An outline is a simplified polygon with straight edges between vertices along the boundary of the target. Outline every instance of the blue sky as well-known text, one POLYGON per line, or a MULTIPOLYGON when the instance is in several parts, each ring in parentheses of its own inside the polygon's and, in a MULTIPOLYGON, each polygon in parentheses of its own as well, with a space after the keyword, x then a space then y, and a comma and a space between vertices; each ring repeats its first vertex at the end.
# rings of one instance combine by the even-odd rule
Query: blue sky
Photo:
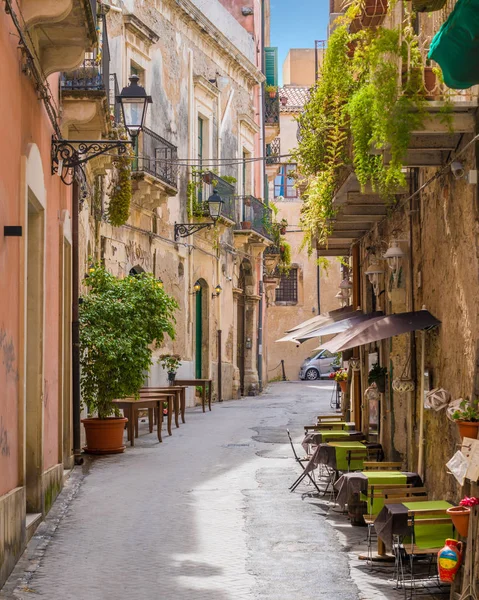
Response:
POLYGON ((271 0, 271 46, 279 47, 279 58, 278 63, 280 80, 282 84, 282 66, 287 53, 290 48, 314 48, 314 40, 326 39, 327 26, 329 11, 329 0, 271 0))

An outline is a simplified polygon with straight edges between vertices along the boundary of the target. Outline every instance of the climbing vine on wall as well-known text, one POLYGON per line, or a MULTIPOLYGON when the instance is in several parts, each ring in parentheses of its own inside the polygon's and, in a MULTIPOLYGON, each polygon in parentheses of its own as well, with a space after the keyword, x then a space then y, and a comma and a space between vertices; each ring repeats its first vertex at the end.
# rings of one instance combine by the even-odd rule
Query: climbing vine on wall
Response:
POLYGON ((132 193, 131 171, 132 157, 128 154, 124 154, 114 159, 115 173, 111 182, 109 190, 109 203, 107 213, 108 220, 114 226, 120 226, 125 224, 129 218, 132 193))

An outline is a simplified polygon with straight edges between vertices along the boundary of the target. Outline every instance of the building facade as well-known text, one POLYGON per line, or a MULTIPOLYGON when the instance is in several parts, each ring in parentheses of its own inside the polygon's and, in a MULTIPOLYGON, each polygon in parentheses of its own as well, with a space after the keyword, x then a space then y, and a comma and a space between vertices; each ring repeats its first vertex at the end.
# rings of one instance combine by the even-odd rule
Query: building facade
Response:
POLYGON ((298 127, 297 116, 302 112, 309 97, 309 90, 315 83, 315 49, 291 49, 288 54, 283 65, 283 78, 286 84, 279 89, 280 103, 280 132, 269 147, 270 158, 267 164, 269 183, 269 194, 277 209, 277 221, 284 219, 287 223, 284 239, 291 247, 291 269, 283 275, 276 273, 276 287, 268 294, 267 333, 266 345, 268 375, 271 380, 282 376, 282 360, 287 379, 296 381, 302 363, 318 346, 319 338, 309 340, 300 345, 292 342, 275 342, 284 336, 284 332, 317 315, 338 308, 338 303, 335 297, 338 291, 341 267, 338 261, 332 259, 326 268, 321 268, 315 255, 308 256, 307 250, 303 248, 303 232, 301 228, 302 188, 298 186, 295 177, 297 166, 293 161, 292 155, 297 146, 298 127))

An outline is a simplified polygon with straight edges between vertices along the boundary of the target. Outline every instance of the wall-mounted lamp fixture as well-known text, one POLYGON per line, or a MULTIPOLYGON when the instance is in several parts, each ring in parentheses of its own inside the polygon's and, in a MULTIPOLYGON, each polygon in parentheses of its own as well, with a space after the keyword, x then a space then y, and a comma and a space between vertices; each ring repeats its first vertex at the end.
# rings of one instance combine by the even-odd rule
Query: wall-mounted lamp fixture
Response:
POLYGON ((158 279, 157 277, 157 283, 159 288, 162 289, 164 288, 164 283, 160 276, 158 279))
POLYGON ((349 295, 346 293, 345 295, 341 289, 335 296, 335 297, 340 303, 341 307, 344 307, 348 305, 349 301, 349 295))
POLYGON ((193 288, 194 291, 190 293, 190 295, 194 295, 198 294, 201 291, 202 287, 198 280, 194 285, 193 288))
POLYGON ((220 75, 220 73, 216 71, 216 75, 214 79, 209 79, 209 82, 216 86, 219 90, 219 91, 223 91, 228 85, 230 81, 229 77, 220 75))
POLYGON ((215 292, 212 293, 212 298, 218 297, 220 295, 222 291, 222 287, 218 284, 215 288, 215 292))
POLYGON ((348 298, 351 295, 353 286, 351 281, 350 281, 349 277, 345 277, 341 282, 339 286, 340 289, 344 296, 346 293, 348 298))
POLYGON ((457 161, 453 161, 451 164, 451 169, 453 176, 457 179, 459 179, 464 178, 465 174, 465 170, 463 165, 461 162, 457 161))
POLYGON ((176 241, 181 237, 187 237, 205 228, 209 229, 216 225, 216 221, 220 218, 224 202, 216 190, 214 192, 209 198, 207 202, 209 212, 212 222, 208 223, 186 223, 174 224, 174 240, 176 241))
POLYGON ((383 256, 384 259, 387 260, 389 268, 393 271, 393 280, 397 280, 399 274, 401 259, 405 257, 405 253, 399 246, 399 242, 396 240, 392 240, 391 244, 383 256))
MULTIPOLYGON (((52 137, 52 174, 58 174, 64 183, 68 183, 67 178, 75 168, 80 166, 95 157, 116 149, 119 155, 125 154, 128 146, 134 142, 126 140, 65 140, 52 137)), ((129 78, 130 84, 123 89, 120 95, 116 97, 121 107, 124 125, 132 138, 136 138, 143 128, 145 122, 148 104, 152 103, 152 98, 146 94, 145 90, 142 86, 138 85, 139 77, 134 75, 129 78)))
POLYGON ((374 292, 377 297, 380 291, 379 287, 379 278, 381 274, 384 274, 384 269, 379 265, 379 261, 375 257, 371 261, 369 266, 365 273, 373 287, 374 292))

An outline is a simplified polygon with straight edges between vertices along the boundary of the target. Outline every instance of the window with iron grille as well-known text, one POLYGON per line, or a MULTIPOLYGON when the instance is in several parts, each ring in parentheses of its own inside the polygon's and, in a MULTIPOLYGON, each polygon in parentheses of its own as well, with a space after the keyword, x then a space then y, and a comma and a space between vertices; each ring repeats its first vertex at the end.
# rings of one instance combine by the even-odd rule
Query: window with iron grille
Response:
POLYGON ((276 289, 275 302, 284 302, 297 303, 298 299, 298 268, 291 268, 288 274, 282 274, 281 277, 279 287, 276 289))

